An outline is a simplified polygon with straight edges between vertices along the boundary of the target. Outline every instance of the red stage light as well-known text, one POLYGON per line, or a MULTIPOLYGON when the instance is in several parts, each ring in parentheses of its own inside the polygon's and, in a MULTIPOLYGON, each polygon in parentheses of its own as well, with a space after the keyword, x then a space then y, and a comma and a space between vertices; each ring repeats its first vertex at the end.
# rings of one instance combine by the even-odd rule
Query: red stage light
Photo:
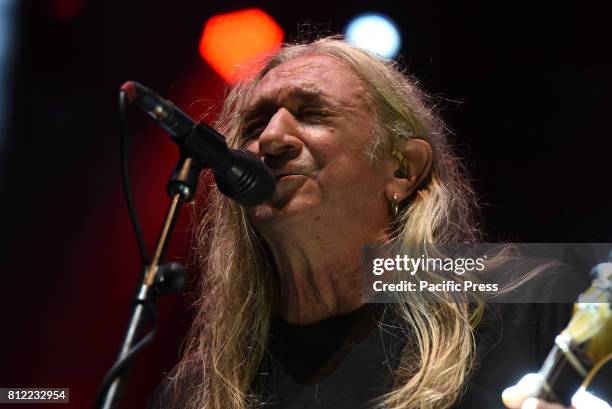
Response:
POLYGON ((256 57, 267 52, 272 52, 280 47, 284 36, 283 31, 273 18, 260 9, 248 9, 235 12, 214 16, 206 22, 199 45, 200 55, 229 83, 235 83, 239 78, 237 68, 251 61, 256 57))
POLYGON ((50 5, 53 16, 60 20, 69 20, 74 18, 81 14, 85 6, 85 0, 51 0, 50 5))

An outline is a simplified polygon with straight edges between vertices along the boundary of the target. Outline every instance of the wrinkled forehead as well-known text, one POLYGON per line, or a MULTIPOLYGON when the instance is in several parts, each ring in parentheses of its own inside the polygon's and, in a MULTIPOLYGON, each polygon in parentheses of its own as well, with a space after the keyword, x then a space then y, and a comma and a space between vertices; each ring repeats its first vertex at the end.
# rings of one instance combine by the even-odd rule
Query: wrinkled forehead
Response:
POLYGON ((281 99, 296 89, 301 89, 306 93, 314 95, 318 94, 338 103, 353 103, 364 98, 366 87, 362 82, 345 63, 334 57, 318 55, 309 55, 295 58, 279 65, 272 69, 263 76, 255 88, 250 102, 254 104, 261 99, 281 99))

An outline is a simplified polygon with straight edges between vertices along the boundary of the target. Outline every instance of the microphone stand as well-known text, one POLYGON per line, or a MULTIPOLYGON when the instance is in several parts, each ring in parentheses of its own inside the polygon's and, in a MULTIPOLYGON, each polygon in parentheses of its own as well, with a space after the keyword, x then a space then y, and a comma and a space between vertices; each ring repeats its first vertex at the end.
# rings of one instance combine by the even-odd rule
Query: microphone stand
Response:
POLYGON ((119 95, 119 107, 121 130, 121 156, 124 193, 141 254, 143 270, 134 300, 127 331, 123 340, 118 358, 104 378, 97 395, 94 408, 99 409, 116 409, 118 405, 133 360, 137 352, 153 340, 156 332, 156 300, 159 295, 179 292, 186 286, 186 269, 178 263, 161 264, 182 205, 194 198, 200 173, 205 168, 213 169, 219 191, 243 206, 257 206, 273 194, 275 187, 275 178, 255 155, 247 151, 229 149, 223 136, 204 123, 197 123, 173 104, 142 85, 129 80, 121 88, 119 95), (133 102, 166 129, 180 148, 181 155, 173 176, 167 186, 167 193, 172 199, 151 261, 149 262, 139 223, 133 203, 128 174, 127 157, 127 106, 133 102), (147 314, 152 328, 143 336, 147 314))
POLYGON ((192 200, 196 192, 199 175, 204 166, 193 158, 181 156, 174 174, 167 185, 167 192, 171 199, 150 265, 144 267, 133 304, 132 312, 124 339, 121 346, 118 358, 105 377, 96 398, 95 408, 102 409, 117 409, 123 390, 132 361, 138 351, 152 340, 156 331, 156 300, 158 295, 179 292, 183 289, 186 283, 186 272, 183 266, 178 263, 161 264, 163 260, 181 208, 184 203, 192 200), (154 327, 146 336, 141 337, 146 325, 147 311, 154 327))

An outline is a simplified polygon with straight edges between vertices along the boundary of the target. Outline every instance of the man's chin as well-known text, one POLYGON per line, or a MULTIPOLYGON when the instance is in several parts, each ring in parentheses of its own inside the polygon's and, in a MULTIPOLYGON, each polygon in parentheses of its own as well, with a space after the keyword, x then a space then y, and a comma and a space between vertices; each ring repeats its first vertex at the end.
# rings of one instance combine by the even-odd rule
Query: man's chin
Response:
POLYGON ((272 200, 256 207, 248 209, 249 219, 256 225, 260 225, 277 222, 284 222, 307 216, 309 209, 308 204, 296 198, 290 198, 290 200, 280 202, 276 202, 272 200))
POLYGON ((267 202, 261 205, 260 205, 253 209, 249 209, 249 216, 251 220, 255 222, 268 220, 273 219, 289 217, 295 213, 293 207, 288 204, 290 203, 284 203, 280 205, 276 203, 267 202))

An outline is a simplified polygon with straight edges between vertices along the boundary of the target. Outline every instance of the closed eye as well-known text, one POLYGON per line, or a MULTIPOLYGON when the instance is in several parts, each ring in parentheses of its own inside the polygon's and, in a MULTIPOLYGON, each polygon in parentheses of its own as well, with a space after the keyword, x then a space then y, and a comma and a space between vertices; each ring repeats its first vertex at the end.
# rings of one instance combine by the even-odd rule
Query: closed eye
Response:
POLYGON ((300 118, 309 117, 313 117, 324 116, 324 113, 319 110, 313 109, 302 109, 297 112, 296 116, 300 118))
POLYGON ((332 110, 321 107, 304 107, 306 108, 301 108, 297 110, 296 116, 298 119, 303 120, 309 122, 313 122, 317 123, 330 116, 332 116, 332 110))
POLYGON ((249 124, 249 125, 245 127, 241 133, 241 140, 244 141, 259 137, 259 136, 263 131, 266 125, 258 123, 253 123, 255 124, 249 124))

